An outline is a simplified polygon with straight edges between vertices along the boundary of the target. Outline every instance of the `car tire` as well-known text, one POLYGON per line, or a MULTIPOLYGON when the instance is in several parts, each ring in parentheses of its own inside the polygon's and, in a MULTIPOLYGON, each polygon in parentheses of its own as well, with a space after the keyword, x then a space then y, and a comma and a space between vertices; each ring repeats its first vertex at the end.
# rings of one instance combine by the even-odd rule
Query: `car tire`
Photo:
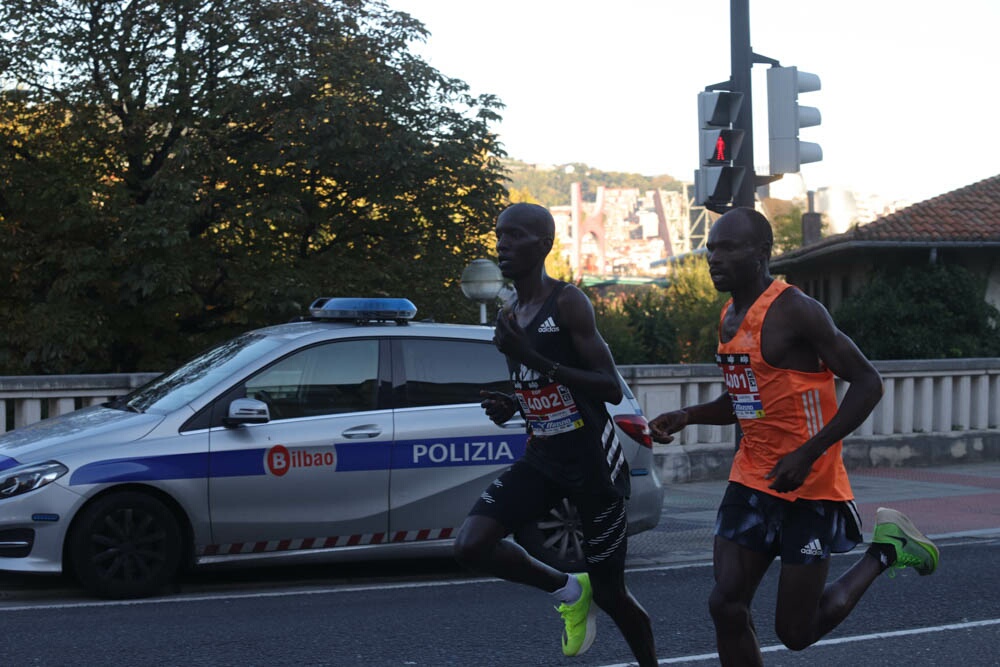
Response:
POLYGON ((576 508, 569 500, 564 498, 556 507, 552 508, 546 517, 530 523, 515 531, 515 540, 535 558, 555 568, 565 572, 579 572, 585 570, 585 559, 583 551, 583 536, 580 524, 579 514, 576 508))
POLYGON ((131 491, 106 496, 87 506, 74 521, 68 547, 69 565, 84 589, 98 597, 117 599, 146 597, 158 593, 175 580, 181 565, 182 540, 180 527, 175 516, 165 504, 148 494, 131 491))

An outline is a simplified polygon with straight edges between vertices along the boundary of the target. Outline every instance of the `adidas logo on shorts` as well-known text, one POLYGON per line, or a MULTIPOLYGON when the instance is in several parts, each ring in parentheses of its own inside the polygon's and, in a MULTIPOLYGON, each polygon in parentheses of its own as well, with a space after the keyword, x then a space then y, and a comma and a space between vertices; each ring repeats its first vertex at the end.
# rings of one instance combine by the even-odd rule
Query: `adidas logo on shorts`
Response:
POLYGON ((544 333, 559 332, 560 330, 558 326, 555 323, 551 316, 550 316, 540 325, 537 331, 540 333, 544 333))
POLYGON ((819 556, 823 555, 823 549, 819 539, 813 539, 806 545, 800 549, 800 552, 807 555, 819 556))

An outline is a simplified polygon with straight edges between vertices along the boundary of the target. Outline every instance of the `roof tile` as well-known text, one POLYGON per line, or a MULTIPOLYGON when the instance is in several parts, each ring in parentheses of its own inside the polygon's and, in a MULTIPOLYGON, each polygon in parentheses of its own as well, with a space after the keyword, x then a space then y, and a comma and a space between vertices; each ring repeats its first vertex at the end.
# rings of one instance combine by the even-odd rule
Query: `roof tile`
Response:
POLYGON ((817 248, 848 242, 878 241, 883 242, 1000 242, 1000 174, 910 206, 880 218, 866 225, 855 227, 841 234, 829 236, 811 245, 784 253, 774 260, 798 258, 809 254, 817 248))

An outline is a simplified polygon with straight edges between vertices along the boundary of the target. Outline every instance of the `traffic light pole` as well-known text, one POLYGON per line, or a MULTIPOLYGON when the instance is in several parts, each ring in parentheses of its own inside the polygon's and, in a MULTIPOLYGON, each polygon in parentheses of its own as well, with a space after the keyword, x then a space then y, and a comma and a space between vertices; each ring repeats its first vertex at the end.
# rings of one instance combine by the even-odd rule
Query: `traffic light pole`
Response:
POLYGON ((730 0, 731 46, 731 91, 743 93, 743 102, 734 122, 734 129, 744 131, 742 148, 734 160, 734 167, 744 167, 744 176, 737 190, 733 192, 733 207, 753 207, 755 202, 755 183, 752 116, 752 89, 751 72, 753 57, 750 41, 749 10, 749 0, 730 0))
POLYGON ((696 201, 711 211, 721 214, 734 207, 754 207, 756 187, 781 179, 781 174, 757 176, 754 169, 752 86, 751 71, 753 65, 758 63, 781 67, 778 61, 753 53, 750 45, 749 0, 730 0, 731 73, 730 80, 706 86, 703 93, 699 93, 699 168, 695 171, 696 201), (737 111, 727 120, 724 114, 726 109, 737 111), (711 141, 720 142, 715 151, 711 141))
POLYGON ((749 0, 730 0, 731 48, 731 69, 730 90, 743 94, 743 103, 733 125, 735 130, 743 130, 743 141, 742 148, 734 160, 734 167, 742 167, 745 175, 739 187, 733 194, 732 207, 755 207, 755 187, 780 179, 780 175, 757 177, 754 168, 752 97, 752 85, 751 72, 753 64, 758 63, 779 66, 779 61, 753 53, 750 40, 749 0))

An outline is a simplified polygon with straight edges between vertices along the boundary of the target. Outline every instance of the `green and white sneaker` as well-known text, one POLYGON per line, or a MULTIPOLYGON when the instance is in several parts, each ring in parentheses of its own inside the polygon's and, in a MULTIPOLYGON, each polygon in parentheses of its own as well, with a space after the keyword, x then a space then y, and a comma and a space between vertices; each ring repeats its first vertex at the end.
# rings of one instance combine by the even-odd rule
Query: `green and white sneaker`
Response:
POLYGON ((877 512, 872 542, 890 545, 895 549, 896 560, 891 567, 901 569, 911 566, 922 576, 935 572, 939 559, 939 552, 936 546, 914 526, 912 522, 901 512, 888 508, 879 508, 877 512))
POLYGON ((588 573, 583 573, 569 576, 575 576, 581 585, 582 591, 580 598, 573 604, 562 603, 557 608, 565 623, 565 627, 562 637, 562 648, 564 655, 569 656, 581 655, 589 649, 596 637, 596 620, 594 607, 592 603, 593 595, 588 573))

